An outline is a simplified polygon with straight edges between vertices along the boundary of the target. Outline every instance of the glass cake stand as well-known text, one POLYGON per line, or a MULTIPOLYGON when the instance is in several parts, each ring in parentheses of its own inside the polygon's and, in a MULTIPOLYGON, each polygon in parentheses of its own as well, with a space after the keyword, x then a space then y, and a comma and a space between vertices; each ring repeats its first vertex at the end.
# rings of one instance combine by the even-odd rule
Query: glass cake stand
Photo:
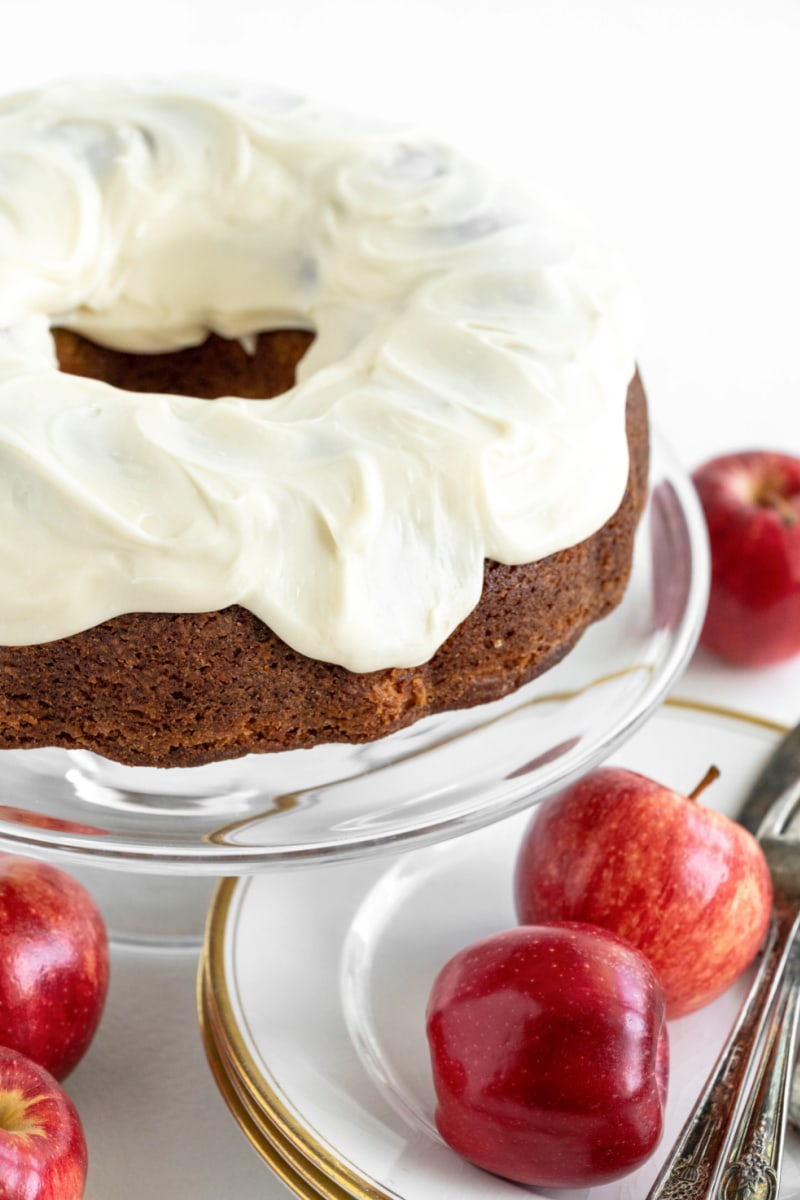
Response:
POLYGON ((631 582, 618 610, 591 628, 560 665, 509 697, 479 708, 431 717, 378 742, 251 756, 198 768, 145 769, 122 766, 84 751, 38 750, 0 752, 0 848, 55 860, 84 881, 100 902, 114 938, 197 944, 216 877, 397 851, 443 840, 513 815, 604 760, 646 720, 686 665, 699 635, 707 599, 709 572, 705 523, 690 480, 657 433, 653 438, 650 499, 637 535, 631 582))

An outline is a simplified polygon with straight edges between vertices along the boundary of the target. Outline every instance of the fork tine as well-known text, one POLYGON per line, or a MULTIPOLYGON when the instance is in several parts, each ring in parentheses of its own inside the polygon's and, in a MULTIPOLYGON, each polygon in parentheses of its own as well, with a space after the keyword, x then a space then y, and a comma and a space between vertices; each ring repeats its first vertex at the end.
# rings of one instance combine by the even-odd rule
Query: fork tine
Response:
POLYGON ((795 781, 771 807, 763 818, 756 833, 759 842, 768 837, 782 837, 787 839, 791 837, 793 824, 798 823, 797 835, 800 840, 800 782, 795 781))

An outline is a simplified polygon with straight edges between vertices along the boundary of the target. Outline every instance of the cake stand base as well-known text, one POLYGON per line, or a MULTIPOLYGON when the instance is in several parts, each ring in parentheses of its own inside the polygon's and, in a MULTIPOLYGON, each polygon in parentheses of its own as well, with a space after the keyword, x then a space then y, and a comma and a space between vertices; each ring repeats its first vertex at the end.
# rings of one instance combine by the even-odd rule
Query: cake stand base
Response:
POLYGON ((202 944, 207 913, 217 882, 216 877, 140 873, 106 868, 70 865, 66 870, 84 885, 99 906, 112 944, 158 950, 197 952, 202 944))

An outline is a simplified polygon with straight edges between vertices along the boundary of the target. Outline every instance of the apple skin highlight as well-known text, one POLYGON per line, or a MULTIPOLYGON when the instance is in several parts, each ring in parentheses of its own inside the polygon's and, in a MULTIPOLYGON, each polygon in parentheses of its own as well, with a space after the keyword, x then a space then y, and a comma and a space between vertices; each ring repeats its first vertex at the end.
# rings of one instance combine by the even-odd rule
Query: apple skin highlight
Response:
POLYGON ((431 990, 427 1012, 427 1032, 437 1100, 436 1122, 443 1139, 461 1156, 485 1170, 523 1184, 544 1187, 579 1187, 611 1181, 629 1172, 650 1155, 661 1138, 668 1071, 668 1045, 662 993, 652 969, 640 953, 609 932, 574 924, 516 928, 481 940, 459 952, 440 971, 431 990))
POLYGON ((736 822, 655 781, 621 768, 604 766, 539 805, 524 834, 515 866, 514 893, 519 921, 532 924, 565 920, 581 921, 608 928, 636 946, 649 959, 663 987, 669 1019, 686 1015, 715 999, 748 967, 764 941, 772 909, 772 887, 768 867, 756 839, 736 822))
POLYGON ((6 1200, 81 1200, 84 1194, 87 1171, 87 1149, 81 1123, 72 1101, 50 1073, 14 1050, 0 1047, 0 1195, 6 1200))
POLYGON ((64 1079, 85 1054, 97 1030, 106 1001, 109 979, 109 949, 105 923, 95 902, 83 886, 69 874, 46 862, 0 853, 0 1045, 13 1048, 47 1069, 58 1080, 64 1079))
POLYGON ((784 661, 800 653, 800 457, 766 450, 754 450, 715 457, 697 468, 692 476, 704 513, 709 535, 711 559, 710 597, 700 642, 708 649, 736 666, 764 667, 784 661))

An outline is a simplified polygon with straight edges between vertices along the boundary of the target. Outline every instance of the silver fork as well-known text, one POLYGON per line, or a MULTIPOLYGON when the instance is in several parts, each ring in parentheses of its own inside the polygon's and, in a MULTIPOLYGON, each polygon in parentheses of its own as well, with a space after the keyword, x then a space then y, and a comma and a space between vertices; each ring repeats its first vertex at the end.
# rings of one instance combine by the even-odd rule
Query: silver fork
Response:
POLYGON ((771 806, 760 826, 757 834, 771 871, 774 891, 774 914, 761 965, 727 1041, 708 1081, 646 1200, 775 1200, 778 1190, 795 1052, 795 1035, 800 1004, 800 942, 796 939, 800 922, 800 839, 792 830, 793 821, 800 815, 800 786, 794 785, 771 806))

